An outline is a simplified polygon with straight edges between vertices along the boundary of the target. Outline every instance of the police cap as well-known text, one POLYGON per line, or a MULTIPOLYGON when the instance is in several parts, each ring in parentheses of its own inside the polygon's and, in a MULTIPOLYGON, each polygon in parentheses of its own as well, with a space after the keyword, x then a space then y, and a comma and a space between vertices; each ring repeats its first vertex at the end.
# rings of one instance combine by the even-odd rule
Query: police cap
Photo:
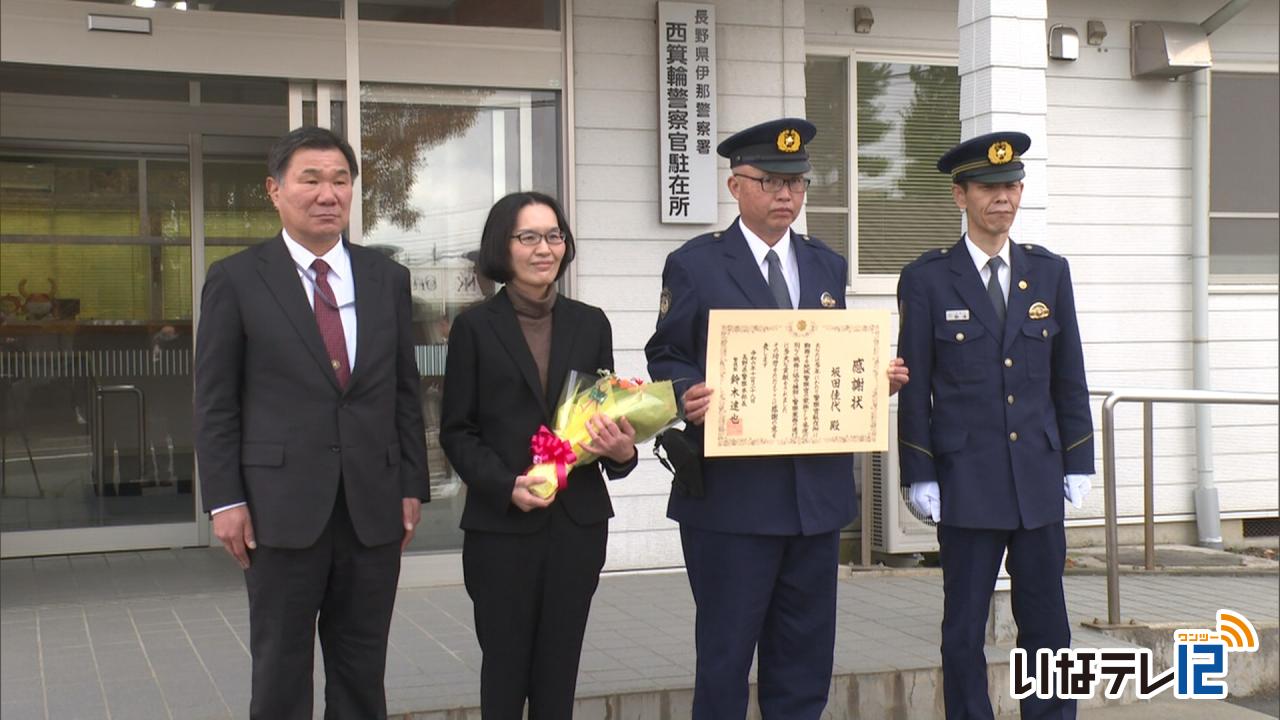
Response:
POLYGON ((1010 182, 1022 179, 1025 175, 1022 157, 1032 143, 1029 136, 1020 132, 993 132, 964 141, 947 151, 937 162, 939 172, 951 174, 953 182, 972 181, 991 184, 1010 182))
POLYGON ((718 154, 728 159, 731 167, 750 165, 767 172, 783 174, 799 174, 807 172, 811 169, 806 146, 816 134, 816 127, 809 121, 797 118, 783 118, 763 123, 741 130, 719 144, 717 148, 718 154))

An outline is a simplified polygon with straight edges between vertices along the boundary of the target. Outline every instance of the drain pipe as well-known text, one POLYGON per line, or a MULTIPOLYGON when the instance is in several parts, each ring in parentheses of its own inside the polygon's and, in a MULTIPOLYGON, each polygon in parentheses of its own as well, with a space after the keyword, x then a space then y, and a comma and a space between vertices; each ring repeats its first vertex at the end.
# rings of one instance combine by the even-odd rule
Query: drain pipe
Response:
MULTIPOLYGON (((1204 69, 1191 73, 1191 154, 1192 304, 1193 382, 1196 389, 1210 389, 1209 273, 1210 151, 1210 103, 1211 97, 1210 70, 1204 69)), ((1214 481, 1211 406, 1198 403, 1195 407, 1196 428, 1197 482, 1194 498, 1199 546, 1219 549, 1223 547, 1218 490, 1214 481)), ((1231 0, 1200 24, 1206 35, 1214 32, 1245 8, 1252 0, 1231 0)))

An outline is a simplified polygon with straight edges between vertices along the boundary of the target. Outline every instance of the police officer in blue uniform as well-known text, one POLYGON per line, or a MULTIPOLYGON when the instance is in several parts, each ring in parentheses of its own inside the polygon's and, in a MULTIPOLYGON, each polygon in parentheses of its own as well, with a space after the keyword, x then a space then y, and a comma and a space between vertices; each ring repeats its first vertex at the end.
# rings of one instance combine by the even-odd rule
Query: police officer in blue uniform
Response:
MULTIPOLYGON (((953 147, 937 162, 939 171, 952 175, 954 201, 966 214, 967 232, 953 247, 928 252, 902 270, 898 290, 900 313, 899 351, 915 377, 899 397, 900 474, 915 510, 936 520, 945 590, 942 649, 946 714, 949 720, 994 717, 988 695, 984 642, 989 606, 1001 558, 1006 551, 1019 644, 1032 658, 1039 648, 1069 648, 1070 634, 1062 583, 1065 549, 1063 497, 1079 507, 1094 471, 1093 427, 1068 261, 1038 245, 1016 244, 1008 235, 1020 203, 1025 173, 1021 159, 1031 140, 1020 132, 997 132, 977 137, 953 147)), ((1075 718, 1075 701, 1029 697, 1021 702, 1022 718, 1075 718)))
MULTIPOLYGON (((667 515, 678 522, 689 580, 697 609, 695 637, 697 657, 693 718, 742 718, 748 710, 748 672, 758 647, 758 699, 763 718, 818 719, 826 704, 833 659, 839 530, 851 522, 857 510, 851 454, 695 459, 701 470, 701 488, 673 487, 667 515)), ((805 147, 817 131, 807 120, 786 118, 750 127, 721 142, 717 151, 730 161, 729 187, 741 214, 727 229, 693 238, 666 259, 657 328, 646 347, 649 374, 656 380, 673 379, 694 447, 700 446, 703 421, 714 390, 704 383, 709 309, 844 308, 847 262, 819 240, 791 231, 806 194, 810 165, 805 147)), ((899 363, 890 369, 891 388, 905 381, 907 372, 899 363)))

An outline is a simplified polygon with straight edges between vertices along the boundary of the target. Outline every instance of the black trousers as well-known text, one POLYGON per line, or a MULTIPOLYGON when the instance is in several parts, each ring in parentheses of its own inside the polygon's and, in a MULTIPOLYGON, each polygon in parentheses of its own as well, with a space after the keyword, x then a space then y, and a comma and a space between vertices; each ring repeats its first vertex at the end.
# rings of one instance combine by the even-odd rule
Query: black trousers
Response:
POLYGON ((261 546, 250 553, 251 566, 245 573, 249 599, 252 670, 251 718, 258 720, 308 720, 312 719, 315 634, 318 626, 325 668, 325 719, 386 718, 384 679, 389 629, 392 616, 401 557, 398 542, 367 548, 355 536, 341 487, 327 527, 315 545, 304 549, 286 549, 261 546))
POLYGON ((527 698, 529 720, 570 720, 572 714, 580 657, 590 606, 605 559, 608 521, 585 526, 576 525, 558 504, 551 505, 549 523, 532 534, 465 531, 463 562, 466 589, 473 602, 477 637, 483 654, 481 676, 481 713, 484 720, 520 720, 527 698))
MULTIPOLYGON (((941 524, 937 527, 944 580, 944 613, 941 648, 946 716, 948 720, 992 720, 993 712, 988 694, 987 669, 984 647, 990 604, 1002 554, 1008 549, 1006 565, 1009 572, 1012 609, 1018 629, 1017 643, 1032 659, 1040 648, 1055 650, 1070 647, 1070 631, 1062 580, 1066 551, 1064 524, 1060 522, 1036 529, 994 530, 959 528, 941 524)), ((1076 716, 1076 701, 1057 699, 1041 700, 1033 695, 1020 701, 1020 716, 1025 720, 1073 720, 1076 716)))

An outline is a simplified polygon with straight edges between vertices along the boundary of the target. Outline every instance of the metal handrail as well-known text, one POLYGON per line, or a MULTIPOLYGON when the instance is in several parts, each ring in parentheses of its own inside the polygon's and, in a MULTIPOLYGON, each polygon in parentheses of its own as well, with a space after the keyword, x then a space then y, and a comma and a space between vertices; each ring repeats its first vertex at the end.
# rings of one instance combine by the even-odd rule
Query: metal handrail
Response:
POLYGON ((1115 483, 1116 465, 1114 409, 1121 402, 1139 401, 1143 404, 1144 525, 1144 557, 1147 569, 1154 569, 1153 402, 1167 402, 1185 404, 1224 404, 1279 405, 1280 399, 1276 394, 1246 393, 1203 390, 1166 390, 1117 389, 1107 392, 1102 405, 1103 469, 1107 571, 1108 624, 1120 625, 1118 540, 1116 487, 1115 483))

